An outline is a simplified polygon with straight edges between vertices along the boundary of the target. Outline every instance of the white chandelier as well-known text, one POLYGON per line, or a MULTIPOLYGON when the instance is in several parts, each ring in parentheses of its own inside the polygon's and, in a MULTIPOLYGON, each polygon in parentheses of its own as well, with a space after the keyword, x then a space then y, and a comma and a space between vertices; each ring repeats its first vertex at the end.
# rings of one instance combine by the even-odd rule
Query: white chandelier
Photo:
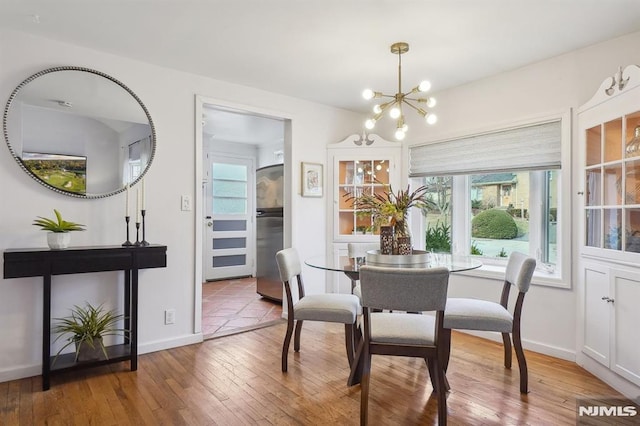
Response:
POLYGON ((412 108, 425 119, 428 124, 433 125, 437 120, 437 116, 412 103, 423 104, 428 108, 433 108, 436 104, 435 98, 431 97, 422 97, 414 98, 409 96, 418 93, 424 93, 430 90, 432 84, 427 81, 423 81, 417 86, 407 93, 402 93, 401 66, 401 55, 409 51, 409 45, 405 42, 398 42, 391 45, 390 49, 391 53, 398 55, 398 92, 394 95, 385 94, 368 89, 363 90, 363 96, 367 101, 376 98, 391 98, 387 102, 375 104, 373 108, 374 117, 366 120, 365 127, 370 130, 373 129, 376 123, 388 109, 391 118, 396 120, 396 127, 395 138, 398 140, 403 140, 408 129, 406 124, 402 107, 406 105, 412 108))

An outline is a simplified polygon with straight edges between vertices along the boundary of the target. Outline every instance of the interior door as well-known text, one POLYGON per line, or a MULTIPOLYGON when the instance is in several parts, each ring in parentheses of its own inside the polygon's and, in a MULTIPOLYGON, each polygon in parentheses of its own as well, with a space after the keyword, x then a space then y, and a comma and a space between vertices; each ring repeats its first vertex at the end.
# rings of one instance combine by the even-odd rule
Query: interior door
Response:
POLYGON ((254 275, 255 237, 255 197, 254 193, 255 183, 255 168, 253 159, 247 158, 226 157, 208 152, 205 161, 205 199, 203 251, 203 272, 206 280, 215 280, 243 276, 254 275))

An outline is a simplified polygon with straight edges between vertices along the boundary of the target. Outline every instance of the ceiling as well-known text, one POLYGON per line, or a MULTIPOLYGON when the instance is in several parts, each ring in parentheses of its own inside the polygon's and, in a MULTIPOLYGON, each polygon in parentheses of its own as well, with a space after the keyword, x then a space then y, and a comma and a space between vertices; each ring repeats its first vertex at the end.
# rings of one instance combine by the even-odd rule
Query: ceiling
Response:
POLYGON ((26 32, 212 78, 262 89, 358 112, 368 112, 372 105, 360 96, 366 86, 387 93, 395 93, 397 88, 397 58, 388 51, 391 44, 398 41, 408 41, 411 50, 402 58, 404 92, 425 78, 431 81, 433 93, 640 30, 640 0, 320 0, 202 0, 198 1, 136 0, 1 0, 0 5, 0 27, 26 32))
POLYGON ((202 122, 203 136, 212 140, 261 146, 272 145, 277 145, 284 146, 284 141, 285 127, 284 120, 280 119, 253 114, 229 108, 205 104, 203 110, 202 122))

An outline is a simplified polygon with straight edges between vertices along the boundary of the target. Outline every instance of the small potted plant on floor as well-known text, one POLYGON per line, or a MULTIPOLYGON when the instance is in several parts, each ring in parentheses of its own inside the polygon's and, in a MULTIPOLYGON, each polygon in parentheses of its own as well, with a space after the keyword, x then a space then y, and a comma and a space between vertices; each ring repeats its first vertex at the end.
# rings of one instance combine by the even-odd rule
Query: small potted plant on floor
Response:
POLYGON ((59 356, 62 351, 72 344, 75 344, 75 358, 76 362, 94 360, 102 358, 108 359, 107 353, 103 340, 103 336, 114 335, 121 335, 126 336, 129 331, 122 328, 117 328, 117 323, 125 317, 121 314, 117 314, 114 310, 105 311, 102 304, 96 307, 87 302, 87 307, 83 308, 76 305, 71 310, 71 315, 64 318, 54 318, 58 322, 52 330, 56 333, 60 333, 54 342, 58 340, 64 335, 71 334, 66 344, 57 352, 55 359, 59 356))
POLYGON ((51 249, 63 249, 68 247, 70 242, 70 231, 83 231, 85 225, 80 224, 63 220, 61 214, 58 210, 54 209, 56 220, 51 219, 38 216, 32 224, 41 228, 41 229, 49 232, 47 235, 47 240, 48 244, 51 249))

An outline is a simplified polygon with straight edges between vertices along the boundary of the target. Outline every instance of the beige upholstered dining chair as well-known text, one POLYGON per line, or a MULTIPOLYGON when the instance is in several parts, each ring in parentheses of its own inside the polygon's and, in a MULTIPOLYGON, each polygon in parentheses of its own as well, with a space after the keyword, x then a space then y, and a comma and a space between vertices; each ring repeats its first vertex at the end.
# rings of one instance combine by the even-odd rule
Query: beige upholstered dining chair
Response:
POLYGON ((341 323, 345 324, 345 342, 348 361, 351 367, 354 357, 354 338, 356 330, 356 320, 360 307, 359 300, 356 296, 349 294, 322 294, 306 295, 301 272, 301 265, 297 250, 293 248, 287 248, 276 253, 276 260, 278 265, 280 276, 285 288, 287 304, 287 328, 282 353, 282 371, 287 372, 289 347, 295 324, 294 351, 299 352, 300 348, 300 338, 303 320, 341 323), (295 295, 291 288, 294 278, 297 282, 297 290, 295 295))
POLYGON ((511 335, 513 335, 513 344, 518 362, 520 375, 520 393, 528 393, 528 371, 521 340, 521 317, 524 298, 529 288, 536 264, 536 260, 518 252, 513 252, 510 256, 507 265, 500 303, 483 300, 464 298, 448 298, 444 319, 445 337, 446 343, 445 372, 447 369, 450 355, 451 337, 451 329, 459 329, 501 332, 504 345, 504 364, 506 368, 511 368, 512 354, 511 335), (508 309, 509 293, 512 285, 517 287, 518 294, 512 314, 508 309))
POLYGON ((366 257, 367 252, 373 250, 380 250, 380 245, 378 241, 373 243, 347 243, 348 256, 352 258, 361 257, 366 257))
MULTIPOLYGON (((442 355, 444 310, 447 298, 449 271, 445 268, 391 268, 364 265, 360 271, 360 276, 362 295, 363 319, 361 324, 363 337, 360 341, 352 374, 361 375, 361 406, 360 417, 362 426, 368 422, 368 401, 370 390, 371 358, 373 354, 424 358, 428 367, 433 387, 437 395, 438 407, 438 425, 445 425, 447 419, 445 375, 442 355), (435 311, 435 316, 406 313, 407 312, 435 311), (381 312, 377 310, 390 310, 393 312, 381 312)), ((352 381, 350 376, 350 383, 357 383, 357 379, 352 381)))

